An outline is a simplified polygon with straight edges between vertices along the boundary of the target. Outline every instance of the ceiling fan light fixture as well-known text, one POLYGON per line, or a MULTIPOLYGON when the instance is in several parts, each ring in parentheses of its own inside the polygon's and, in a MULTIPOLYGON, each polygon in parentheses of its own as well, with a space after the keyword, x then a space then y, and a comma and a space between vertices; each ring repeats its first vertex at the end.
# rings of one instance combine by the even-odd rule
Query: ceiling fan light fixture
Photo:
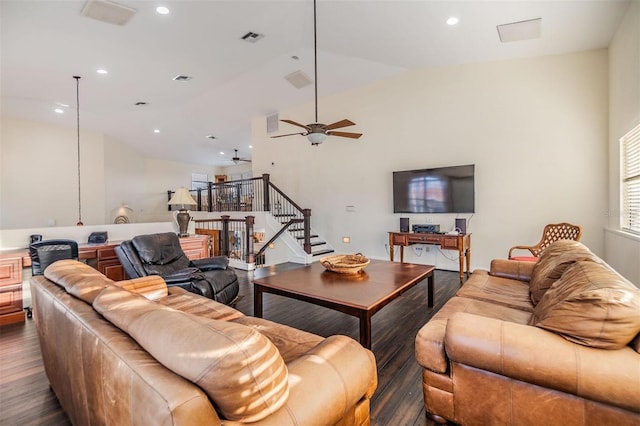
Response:
POLYGON ((307 135, 307 139, 314 145, 318 145, 323 143, 327 136, 325 133, 310 133, 307 135))

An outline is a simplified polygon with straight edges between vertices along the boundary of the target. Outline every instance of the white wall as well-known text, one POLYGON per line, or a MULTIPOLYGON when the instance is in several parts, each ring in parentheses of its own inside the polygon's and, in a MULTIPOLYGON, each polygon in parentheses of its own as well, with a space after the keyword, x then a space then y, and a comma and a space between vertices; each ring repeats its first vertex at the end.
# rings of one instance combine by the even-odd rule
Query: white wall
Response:
MULTIPOLYGON (((55 226, 75 226, 78 217, 76 129, 3 116, 1 120, 0 159, 0 229, 29 229, 55 226)), ((85 225, 99 225, 113 223, 112 211, 124 203, 133 208, 135 222, 160 222, 173 220, 167 209, 167 190, 183 186, 190 188, 192 173, 220 174, 220 168, 158 160, 146 158, 125 144, 102 134, 81 131, 81 162, 82 218, 85 225)), ((0 249, 5 245, 0 240, 0 249)))
MULTIPOLYGON (((265 117, 253 121, 253 174, 271 173, 272 181, 302 206, 312 208, 312 226, 341 252, 361 252, 373 258, 387 258, 387 231, 399 230, 399 214, 392 214, 392 171, 462 164, 476 164, 476 211, 468 225, 472 235, 472 267, 487 267, 492 258, 505 258, 510 245, 537 243, 545 224, 566 221, 583 225, 583 241, 593 250, 602 256, 607 192, 608 64, 605 49, 568 55, 444 67, 411 72, 319 101, 319 118, 327 124, 348 117, 358 125, 344 130, 361 131, 365 135, 358 140, 330 137, 320 146, 314 147, 302 137, 270 139, 266 133, 265 117), (351 236, 351 244, 342 244, 342 236, 351 236), (355 212, 346 212, 346 206, 355 206, 355 212)), ((440 268, 457 269, 456 252, 432 250, 417 257, 408 249, 408 261, 435 264, 440 268)), ((287 111, 280 111, 280 118, 306 123, 313 118, 313 104, 309 104, 287 111)), ((412 223, 440 223, 444 229, 453 227, 455 215, 417 215, 409 215, 412 223)), ((292 129, 283 123, 278 134, 286 133, 292 129)))
POLYGON ((620 227, 620 138, 640 122, 640 1, 636 0, 632 3, 609 48, 610 74, 609 86, 610 84, 609 171, 609 191, 608 228, 605 232, 605 260, 639 287, 640 285, 640 237, 618 231, 620 227))
MULTIPOLYGON (((2 116, 0 148, 2 154, 0 176, 2 187, 0 194, 0 229, 51 226, 64 226, 75 225, 78 220, 77 134, 75 128, 33 122, 2 116)), ((103 135, 89 132, 80 132, 82 215, 82 222, 87 225, 104 223, 105 198, 103 149, 104 141, 103 135)))

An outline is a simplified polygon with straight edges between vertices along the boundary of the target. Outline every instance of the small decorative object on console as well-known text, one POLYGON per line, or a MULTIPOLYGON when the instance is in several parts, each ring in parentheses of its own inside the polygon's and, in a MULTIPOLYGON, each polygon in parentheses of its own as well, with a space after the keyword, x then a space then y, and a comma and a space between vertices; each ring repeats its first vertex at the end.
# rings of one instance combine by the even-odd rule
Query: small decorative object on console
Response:
POLYGON ((358 274, 370 263, 369 259, 360 253, 355 254, 337 255, 327 256, 320 259, 320 262, 327 270, 344 274, 358 274))

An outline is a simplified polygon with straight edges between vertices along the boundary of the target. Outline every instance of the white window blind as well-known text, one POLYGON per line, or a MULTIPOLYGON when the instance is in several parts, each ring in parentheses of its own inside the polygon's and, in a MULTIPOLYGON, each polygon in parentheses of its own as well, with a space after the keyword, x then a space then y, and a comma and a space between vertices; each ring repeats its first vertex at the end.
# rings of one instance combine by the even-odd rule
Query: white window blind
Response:
POLYGON ((622 204, 621 229, 636 234, 640 234, 640 124, 634 128, 621 139, 622 157, 622 204))

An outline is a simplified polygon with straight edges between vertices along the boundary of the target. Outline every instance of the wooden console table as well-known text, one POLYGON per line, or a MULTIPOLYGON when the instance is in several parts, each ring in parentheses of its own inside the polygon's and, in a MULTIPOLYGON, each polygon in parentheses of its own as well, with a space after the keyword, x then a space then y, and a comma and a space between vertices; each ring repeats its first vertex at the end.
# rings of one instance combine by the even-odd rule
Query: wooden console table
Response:
POLYGON ((404 247, 416 244, 423 244, 438 245, 441 249, 452 250, 457 250, 459 254, 459 261, 460 281, 462 284, 464 277, 464 259, 466 259, 466 274, 469 275, 470 271, 471 241, 471 234, 454 235, 431 233, 393 232, 389 232, 389 246, 390 260, 394 262, 394 246, 400 246, 400 262, 404 264, 404 247))
MULTIPOLYGON (((28 249, 16 249, 0 252, 0 325, 23 322, 25 318, 22 295, 23 269, 31 266, 31 260, 28 249)), ((109 278, 115 281, 120 281, 127 278, 123 268, 115 252, 114 248, 119 245, 121 241, 112 241, 102 244, 79 244, 79 260, 84 261, 91 266, 109 278)), ((206 235, 192 235, 180 239, 180 244, 187 257, 192 260, 211 257, 210 244, 210 237, 206 235)))

